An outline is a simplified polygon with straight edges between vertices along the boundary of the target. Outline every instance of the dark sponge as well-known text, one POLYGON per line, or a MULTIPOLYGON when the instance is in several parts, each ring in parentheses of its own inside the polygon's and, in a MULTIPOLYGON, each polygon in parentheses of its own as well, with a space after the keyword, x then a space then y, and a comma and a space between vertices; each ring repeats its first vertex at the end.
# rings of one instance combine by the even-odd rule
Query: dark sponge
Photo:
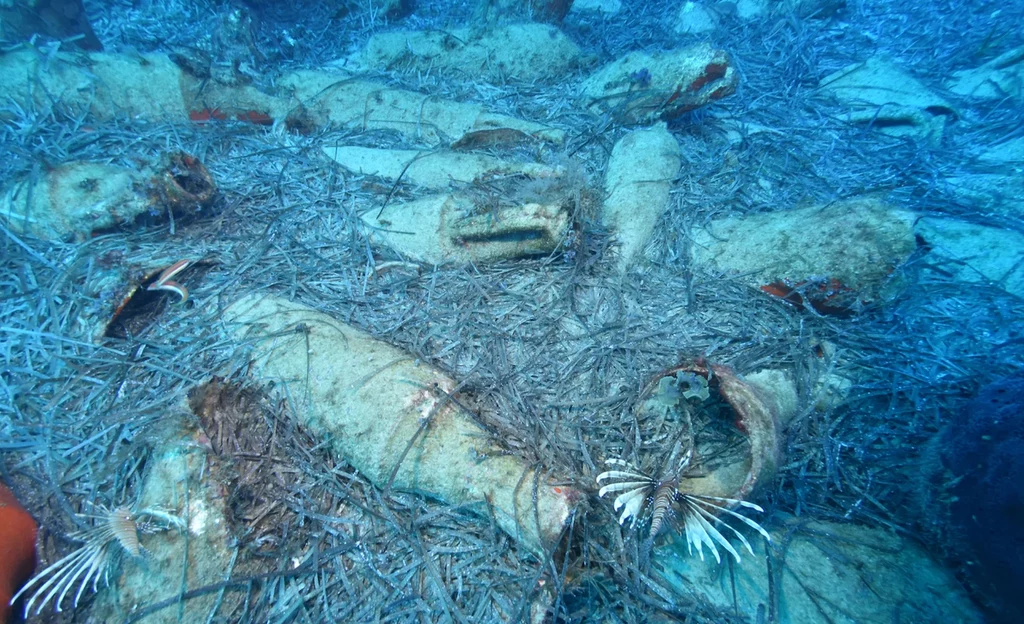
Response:
POLYGON ((1021 621, 1024 617, 1024 519, 1024 376, 1016 376, 986 386, 961 412, 947 430, 943 440, 943 462, 960 481, 952 491, 957 500, 951 505, 951 523, 970 548, 978 565, 979 585, 990 587, 994 592, 993 601, 1006 621, 1021 621))

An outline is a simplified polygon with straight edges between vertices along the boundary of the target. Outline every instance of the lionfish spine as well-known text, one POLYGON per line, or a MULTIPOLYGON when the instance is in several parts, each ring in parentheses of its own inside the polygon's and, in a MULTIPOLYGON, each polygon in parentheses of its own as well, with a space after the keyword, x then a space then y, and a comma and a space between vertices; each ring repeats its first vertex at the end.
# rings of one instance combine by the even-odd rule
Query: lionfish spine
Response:
POLYGON ((110 512, 108 519, 108 526, 113 535, 124 549, 133 557, 141 557, 141 546, 138 534, 138 527, 135 514, 127 507, 121 507, 110 512))

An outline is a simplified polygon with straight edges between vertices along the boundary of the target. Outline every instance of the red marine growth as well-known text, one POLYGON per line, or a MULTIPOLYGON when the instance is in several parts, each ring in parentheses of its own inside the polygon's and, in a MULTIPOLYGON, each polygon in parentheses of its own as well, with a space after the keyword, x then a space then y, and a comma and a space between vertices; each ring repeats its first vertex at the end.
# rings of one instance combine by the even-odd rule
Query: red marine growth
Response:
POLYGON ((29 578, 35 570, 36 560, 36 543, 37 525, 35 521, 21 505, 4 483, 0 482, 0 623, 12 621, 11 598, 29 578))

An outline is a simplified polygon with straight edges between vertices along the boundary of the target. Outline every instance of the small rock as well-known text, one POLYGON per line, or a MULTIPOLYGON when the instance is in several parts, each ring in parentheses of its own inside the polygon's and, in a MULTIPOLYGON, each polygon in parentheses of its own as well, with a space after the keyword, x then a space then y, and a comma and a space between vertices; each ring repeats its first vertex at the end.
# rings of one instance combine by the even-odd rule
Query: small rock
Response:
POLYGON ((701 34, 714 31, 718 25, 718 20, 716 14, 703 5, 689 0, 682 4, 678 14, 675 27, 675 31, 680 34, 701 34))
POLYGON ((762 17, 766 15, 770 12, 771 8, 768 3, 768 0, 737 0, 735 4, 735 12, 737 17, 743 21, 751 21, 762 17))
POLYGON ((399 19, 407 16, 411 14, 415 8, 415 0, 378 0, 374 3, 381 5, 374 8, 382 13, 389 19, 399 19))
POLYGON ((815 18, 822 19, 831 17, 846 6, 846 0, 786 0, 778 4, 779 9, 793 14, 802 19, 811 19, 815 18))

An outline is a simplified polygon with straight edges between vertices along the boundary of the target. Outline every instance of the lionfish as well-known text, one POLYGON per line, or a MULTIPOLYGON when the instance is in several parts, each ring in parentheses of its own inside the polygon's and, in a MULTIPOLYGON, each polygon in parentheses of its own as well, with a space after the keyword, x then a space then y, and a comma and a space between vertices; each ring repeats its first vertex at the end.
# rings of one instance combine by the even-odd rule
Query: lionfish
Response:
POLYGON ((186 527, 183 519, 159 509, 149 508, 134 512, 130 507, 124 506, 109 510, 97 505, 101 514, 81 514, 81 516, 98 520, 92 528, 67 534, 71 540, 83 542, 82 546, 47 567, 26 583, 12 599, 12 604, 22 595, 32 590, 32 595, 25 606, 25 614, 29 613, 34 603, 40 601, 36 611, 37 616, 49 601, 55 598, 55 611, 60 612, 63 600, 77 583, 78 589, 74 596, 73 604, 76 608, 90 583, 94 593, 102 580, 106 586, 115 554, 122 552, 133 558, 141 558, 144 552, 139 539, 139 533, 151 533, 169 528, 173 526, 181 530, 186 527), (160 519, 166 526, 159 526, 147 521, 140 521, 143 516, 160 519))
POLYGON ((693 451, 691 447, 681 453, 681 443, 677 441, 665 465, 664 478, 656 480, 621 459, 607 459, 605 464, 615 468, 599 474, 596 479, 598 484, 609 481, 598 490, 600 498, 609 493, 617 493, 614 503, 615 512, 623 509, 618 522, 623 524, 632 517, 631 528, 635 527, 642 515, 650 520, 645 552, 658 534, 670 513, 680 514, 690 556, 696 550, 703 562, 706 545, 717 562, 721 563, 719 545, 739 562, 741 556, 718 527, 724 527, 737 537, 750 554, 755 555, 751 545, 742 533, 719 516, 725 515, 754 529, 770 542, 771 538, 767 531, 756 522, 734 511, 733 508, 742 507, 763 513, 761 506, 742 500, 689 493, 679 489, 679 480, 689 466, 693 451))

